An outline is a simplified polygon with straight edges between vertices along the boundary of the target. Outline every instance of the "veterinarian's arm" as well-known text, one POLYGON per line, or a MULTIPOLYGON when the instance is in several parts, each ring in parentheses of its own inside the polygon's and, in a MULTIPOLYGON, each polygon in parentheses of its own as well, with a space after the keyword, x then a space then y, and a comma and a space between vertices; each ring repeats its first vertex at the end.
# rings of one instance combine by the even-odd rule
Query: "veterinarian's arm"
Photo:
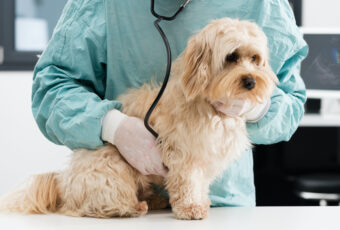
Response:
POLYGON ((271 104, 268 111, 262 119, 255 123, 247 123, 248 133, 252 142, 256 144, 270 144, 282 141, 288 141, 298 127, 299 123, 303 116, 304 110, 304 104, 306 100, 306 92, 304 83, 299 73, 301 61, 307 56, 308 51, 308 47, 302 36, 296 24, 293 12, 288 2, 284 0, 266 1, 268 11, 265 16, 261 12, 258 16, 257 22, 267 35, 270 54, 270 63, 273 70, 277 75, 280 82, 274 91, 271 100, 271 104))
POLYGON ((113 101, 103 100, 105 87, 106 67, 106 36, 105 9, 101 1, 93 0, 82 1, 69 1, 57 26, 54 34, 48 46, 44 52, 37 65, 34 72, 34 79, 32 93, 32 109, 34 117, 41 131, 48 139, 57 144, 62 144, 67 146, 72 149, 83 147, 92 149, 101 146, 103 143, 101 139, 101 121, 103 116, 111 109, 115 108, 119 109, 121 105, 118 101, 113 101))
POLYGON ((297 52, 293 54, 289 60, 287 60, 279 72, 278 75, 280 82, 275 90, 271 99, 271 105, 267 113, 262 119, 255 123, 248 123, 247 126, 249 135, 252 142, 256 144, 270 144, 282 141, 288 141, 296 130, 304 113, 304 104, 306 100, 305 86, 299 73, 300 65, 301 60, 307 55, 307 46, 303 45, 297 52))

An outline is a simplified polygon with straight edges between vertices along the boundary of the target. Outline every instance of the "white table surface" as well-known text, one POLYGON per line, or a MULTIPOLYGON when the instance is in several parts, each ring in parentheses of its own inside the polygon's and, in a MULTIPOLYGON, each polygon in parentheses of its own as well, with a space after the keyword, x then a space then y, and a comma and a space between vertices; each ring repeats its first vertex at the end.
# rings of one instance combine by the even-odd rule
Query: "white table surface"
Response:
POLYGON ((332 230, 340 230, 340 207, 267 207, 245 208, 211 208, 209 217, 205 220, 193 221, 176 220, 169 210, 153 212, 141 217, 135 218, 120 218, 104 219, 68 217, 59 215, 29 215, 25 216, 0 214, 0 230, 9 230, 13 229, 28 230, 32 229, 37 230, 67 229, 74 230, 86 229, 93 230, 115 230, 119 229, 130 230, 151 230, 155 229, 160 230, 166 230, 170 229, 179 230, 183 229, 188 230, 213 229, 234 230, 332 230))

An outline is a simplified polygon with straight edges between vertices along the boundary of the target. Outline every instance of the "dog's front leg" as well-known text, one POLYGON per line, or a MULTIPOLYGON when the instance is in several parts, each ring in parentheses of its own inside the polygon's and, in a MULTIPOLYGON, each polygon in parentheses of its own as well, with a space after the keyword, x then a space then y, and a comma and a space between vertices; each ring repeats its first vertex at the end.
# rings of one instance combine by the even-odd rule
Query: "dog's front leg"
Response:
POLYGON ((203 219, 207 217, 210 205, 210 201, 208 197, 209 183, 205 177, 202 169, 192 169, 190 170, 179 167, 179 168, 184 169, 174 172, 170 169, 167 178, 167 189, 169 193, 172 210, 176 218, 181 219, 203 219))

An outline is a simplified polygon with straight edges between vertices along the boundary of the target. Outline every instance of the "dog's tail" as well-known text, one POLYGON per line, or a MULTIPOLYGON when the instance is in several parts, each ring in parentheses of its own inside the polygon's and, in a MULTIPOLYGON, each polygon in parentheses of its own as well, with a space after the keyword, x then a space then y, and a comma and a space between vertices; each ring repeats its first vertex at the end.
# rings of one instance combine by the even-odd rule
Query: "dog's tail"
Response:
POLYGON ((58 186, 57 177, 58 173, 47 173, 34 176, 31 183, 25 188, 15 191, 4 196, 0 201, 0 211, 7 212, 11 212, 27 214, 43 214, 57 211, 60 199, 58 195, 58 186))

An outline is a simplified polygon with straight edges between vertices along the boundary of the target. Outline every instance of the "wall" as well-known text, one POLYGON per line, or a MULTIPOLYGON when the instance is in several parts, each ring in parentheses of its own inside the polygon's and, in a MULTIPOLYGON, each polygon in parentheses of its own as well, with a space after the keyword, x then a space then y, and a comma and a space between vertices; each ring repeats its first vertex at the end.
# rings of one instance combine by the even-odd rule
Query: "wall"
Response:
POLYGON ((340 1, 338 0, 303 0, 303 11, 302 20, 303 26, 312 27, 338 27, 340 30, 340 1))
POLYGON ((30 175, 45 172, 56 170, 63 168, 67 161, 70 152, 67 148, 55 145, 47 140, 40 132, 35 122, 31 112, 31 96, 32 72, 0 72, 0 164, 0 196, 12 189, 20 182, 24 180, 30 175))
POLYGON ((53 30, 53 29, 56 24, 67 1, 68 0, 55 0, 57 1, 49 0, 39 0, 41 1, 33 0, 15 0, 16 2, 16 16, 24 17, 28 17, 39 18, 46 20, 49 26, 49 30, 48 33, 49 37, 51 37, 53 30))

